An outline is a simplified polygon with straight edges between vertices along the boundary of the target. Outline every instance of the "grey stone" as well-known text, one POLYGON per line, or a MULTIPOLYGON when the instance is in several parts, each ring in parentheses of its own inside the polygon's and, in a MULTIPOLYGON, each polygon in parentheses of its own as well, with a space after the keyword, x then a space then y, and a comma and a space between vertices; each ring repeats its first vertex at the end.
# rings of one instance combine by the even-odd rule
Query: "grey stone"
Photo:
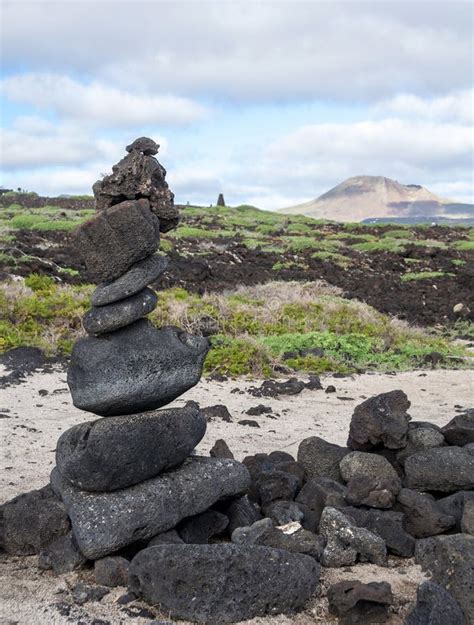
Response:
POLYGON ((388 617, 388 608, 393 602, 393 598, 390 584, 386 582, 371 582, 364 584, 356 580, 345 580, 330 586, 327 593, 329 612, 338 616, 338 624, 343 625, 365 625, 371 623, 384 623, 388 617))
POLYGON ((297 457, 298 461, 303 467, 306 473, 308 479, 319 477, 326 477, 337 481, 341 481, 339 470, 339 462, 351 451, 347 448, 330 443, 319 437, 310 437, 302 441, 299 446, 297 457))
MULTIPOLYGON (((271 452, 267 457, 275 464, 280 464, 284 463, 295 462, 295 458, 290 454, 286 452, 277 450, 271 452)), ((249 411, 246 412, 249 414, 249 411)))
POLYGON ((447 515, 452 516, 455 520, 455 524, 454 528, 458 533, 461 532, 461 522, 465 504, 469 501, 474 500, 474 492, 470 491, 458 491, 458 492, 438 500, 436 502, 439 509, 447 515))
POLYGON ((302 522, 304 517, 304 513, 299 503, 291 501, 278 500, 271 503, 264 510, 265 516, 271 519, 275 525, 284 525, 293 522, 302 522))
POLYGON ((369 561, 382 566, 386 563, 386 546, 383 539, 366 529, 357 526, 351 519, 335 508, 327 507, 323 510, 319 526, 319 532, 326 540, 326 546, 322 554, 321 563, 327 567, 334 567, 349 566, 355 563, 358 557, 361 561, 369 561))
POLYGON ((259 506, 255 503, 250 501, 249 496, 245 495, 243 497, 236 499, 230 503, 224 511, 229 520, 228 530, 230 534, 239 527, 246 527, 251 525, 262 518, 259 506))
POLYGON ((127 586, 128 582, 129 570, 130 564, 128 560, 119 556, 112 557, 108 557, 96 560, 94 564, 94 573, 96 582, 101 585, 108 587, 127 586))
POLYGON ((40 554, 38 560, 38 567, 44 570, 53 569, 57 575, 67 573, 81 568, 86 563, 86 559, 79 549, 73 533, 68 531, 68 534, 56 537, 40 554))
POLYGON ((232 418, 230 413, 228 409, 225 405, 221 404, 210 406, 202 408, 203 413, 209 421, 216 419, 220 419, 225 422, 232 422, 232 418))
POLYGON ((201 457, 188 458, 179 468, 126 489, 107 493, 91 493, 77 489, 62 478, 57 470, 52 471, 51 480, 54 490, 60 493, 68 511, 79 548, 86 557, 93 559, 105 556, 139 540, 147 540, 160 533, 175 527, 184 518, 203 512, 220 499, 241 494, 249 487, 249 476, 245 466, 236 461, 201 457))
POLYGON ((470 409, 464 413, 456 415, 449 423, 442 428, 442 431, 449 445, 463 446, 470 443, 474 443, 474 409, 470 409))
POLYGON ((210 346, 207 339, 190 335, 174 327, 155 328, 148 320, 142 319, 129 326, 102 337, 89 337, 80 339, 74 344, 67 377, 74 405, 78 408, 103 416, 112 416, 156 409, 167 404, 193 386, 199 381, 205 356, 210 346))
POLYGON ((56 457, 57 467, 62 476, 78 488, 89 491, 112 491, 128 487, 153 477, 183 462, 190 454, 205 434, 207 423, 196 402, 188 402, 184 408, 171 408, 86 422, 74 426, 62 434, 57 444, 56 457))
POLYGON ((267 505, 273 501, 281 499, 284 500, 292 500, 296 495, 298 491, 300 482, 297 477, 289 473, 275 469, 275 470, 262 472, 256 483, 256 487, 258 494, 257 502, 264 506, 267 505))
POLYGON ((356 407, 351 420, 348 441, 348 446, 355 450, 368 451, 381 444, 390 449, 400 449, 406 445, 408 428, 410 417, 407 413, 410 404, 405 393, 399 389, 372 397, 356 407))
POLYGON ((408 430, 406 447, 402 449, 398 452, 396 457, 398 461, 403 465, 406 459, 411 455, 419 451, 431 448, 445 446, 445 440, 443 434, 435 428, 429 427, 416 427, 408 430))
POLYGON ((347 488, 338 482, 329 478, 320 477, 309 480, 304 486, 296 498, 297 503, 304 506, 304 519, 303 526, 311 531, 315 532, 318 530, 321 514, 326 506, 337 508, 347 506, 346 498, 347 488))
POLYGON ((69 518, 64 505, 53 492, 50 487, 46 486, 40 490, 36 490, 20 495, 0 506, 0 547, 12 555, 31 555, 41 552, 56 538, 67 533, 70 528, 69 518))
POLYGON ((464 506, 463 515, 461 521, 461 531, 464 533, 474 535, 474 500, 467 500, 464 506))
POLYGON ((412 557, 414 553, 415 543, 414 537, 405 530, 403 524, 404 518, 404 514, 401 512, 381 510, 347 507, 341 509, 341 512, 352 519, 357 526, 365 528, 385 541, 387 549, 389 552, 402 557, 412 557))
POLYGON ((111 589, 100 586, 90 586, 80 582, 71 589, 71 595, 74 602, 79 605, 82 605, 90 601, 99 601, 106 595, 110 592, 111 589))
POLYGON ((73 244, 86 267, 88 277, 92 282, 99 283, 111 281, 125 273, 137 262, 153 254, 159 246, 159 222, 155 215, 151 212, 148 200, 144 199, 133 201, 125 201, 99 213, 73 230, 73 244))
POLYGON ((417 593, 417 599, 415 607, 408 615, 404 625, 469 625, 466 621, 459 605, 451 594, 441 586, 430 581, 425 581, 418 586, 417 593))
POLYGON ((168 265, 168 260, 165 256, 152 255, 145 259, 136 263, 125 273, 115 280, 111 282, 98 285, 91 297, 91 304, 96 307, 105 306, 130 297, 158 279, 161 274, 165 271, 168 265))
POLYGON ((211 457, 225 458, 234 459, 234 455, 228 446, 224 439, 218 439, 213 446, 209 452, 211 457))
POLYGON ((128 146, 130 153, 112 167, 112 174, 106 176, 93 185, 97 211, 101 211, 116 204, 125 198, 131 200, 139 198, 145 198, 149 201, 151 210, 159 218, 161 231, 165 232, 175 227, 179 221, 179 212, 173 202, 174 196, 165 180, 166 170, 150 152, 156 150, 158 145, 147 138, 141 138, 128 146))
POLYGON ((83 320, 83 328, 90 334, 95 335, 99 335, 114 331, 127 326, 153 311, 157 303, 157 296, 151 289, 146 288, 131 296, 109 305, 98 307, 94 307, 85 314, 83 320))
POLYGON ((132 142, 130 145, 126 146, 126 151, 129 153, 133 151, 137 151, 143 154, 148 156, 152 156, 158 153, 160 146, 156 142, 149 138, 145 137, 140 137, 132 142))
POLYGON ((208 544, 210 539, 215 536, 222 534, 228 525, 229 521, 226 515, 215 510, 207 510, 207 511, 187 519, 180 524, 179 529, 179 534, 183 541, 188 544, 208 544))
POLYGON ((232 532, 231 539, 233 543, 240 544, 257 544, 258 540, 274 527, 273 522, 268 518, 263 518, 246 527, 241 527, 237 528, 232 532))
POLYGON ((148 543, 147 547, 155 546, 163 544, 183 544, 184 542, 175 529, 174 529, 161 533, 152 538, 148 543))
POLYGON ((150 602, 159 604, 174 618, 216 624, 237 622, 259 616, 292 613, 303 608, 318 586, 320 568, 315 559, 307 556, 255 545, 215 544, 211 545, 169 545, 150 548, 138 553, 131 563, 130 589, 150 602))
POLYGON ((431 574, 431 580, 450 592, 461 608, 468 623, 474 622, 474 537, 466 534, 456 534, 447 536, 439 536, 418 540, 416 544, 415 555, 415 562, 421 565, 422 570, 427 571, 431 574))
POLYGON ((427 490, 449 492, 460 490, 466 490, 474 488, 474 455, 467 448, 451 446, 447 447, 434 448, 413 454, 405 462, 406 483, 409 488, 420 490, 427 490))
POLYGON ((377 508, 389 508, 393 505, 395 498, 401 487, 401 482, 396 471, 386 458, 377 454, 355 451, 345 456, 341 461, 339 467, 342 478, 349 483, 346 498, 349 503, 357 505, 364 505, 377 508))
POLYGON ((398 506, 404 514, 404 526, 407 532, 416 538, 423 538, 436 535, 444 532, 455 525, 455 518, 445 514, 438 506, 434 497, 429 494, 419 492, 409 489, 403 488, 398 495, 398 506))

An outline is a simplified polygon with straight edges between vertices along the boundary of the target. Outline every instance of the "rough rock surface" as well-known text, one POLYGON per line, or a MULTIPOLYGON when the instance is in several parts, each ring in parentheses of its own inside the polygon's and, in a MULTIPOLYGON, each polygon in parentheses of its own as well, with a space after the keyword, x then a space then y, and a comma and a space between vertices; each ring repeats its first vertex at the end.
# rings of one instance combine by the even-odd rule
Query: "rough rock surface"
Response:
POLYGON ((216 624, 235 622, 260 616, 294 612, 302 608, 315 590, 318 584, 320 568, 314 558, 255 545, 216 544, 212 545, 169 545, 150 548, 138 553, 132 561, 130 575, 130 590, 150 602, 162 605, 172 618, 216 624))
POLYGON ((153 311, 157 303, 157 296, 155 292, 148 288, 144 289, 129 297, 109 305, 98 307, 94 307, 87 312, 83 318, 83 327, 89 334, 98 335, 117 330, 130 324, 153 311))
POLYGON ((313 533, 302 528, 299 523, 293 522, 280 527, 274 527, 270 519, 267 518, 257 522, 253 526, 246 528, 238 528, 232 535, 232 542, 239 544, 255 544, 289 551, 295 553, 305 554, 315 558, 319 561, 324 548, 324 540, 321 536, 317 536, 313 533))
POLYGON ((434 448, 413 454, 405 461, 406 483, 409 488, 420 490, 451 492, 459 490, 468 490, 474 488, 474 451, 467 448, 451 446, 447 447, 434 448))
POLYGON ((156 280, 166 269, 169 263, 167 257, 156 255, 152 255, 145 259, 136 263, 124 274, 112 282, 99 284, 92 294, 91 299, 91 304, 96 307, 107 305, 127 298, 137 293, 156 280))
POLYGON ((327 506, 322 513, 318 532, 326 539, 326 545, 320 562, 325 566, 330 567, 348 566, 355 563, 358 557, 363 561, 369 561, 382 566, 386 563, 386 548, 384 540, 364 528, 357 527, 352 520, 339 511, 327 506))
POLYGON ((160 219, 160 231, 165 232, 175 227, 179 220, 179 213, 173 202, 174 197, 165 180, 166 170, 154 156, 157 152, 159 146, 150 139, 143 137, 126 147, 129 154, 112 167, 112 173, 97 181, 93 187, 97 210, 101 211, 126 199, 133 200, 139 198, 148 198, 152 212, 160 219))
POLYGON ((77 487, 89 491, 111 491, 128 487, 153 477, 185 460, 204 436, 207 423, 196 402, 188 402, 184 408, 172 408, 87 422, 74 426, 62 434, 57 444, 56 455, 57 467, 61 475, 77 487))
POLYGON ((78 408, 103 416, 111 416, 151 410, 165 405, 199 382, 203 363, 209 347, 208 339, 191 335, 172 327, 155 328, 149 321, 142 319, 105 337, 90 337, 79 339, 74 346, 68 371, 68 382, 74 405, 78 408))
POLYGON ((155 546, 163 544, 183 544, 184 542, 175 529, 174 529, 159 534, 153 537, 148 543, 147 547, 155 546))
POLYGON ((450 592, 458 603, 461 608, 468 623, 474 622, 474 537, 464 534, 457 534, 446 536, 439 536, 418 540, 415 551, 415 560, 424 571, 428 571, 432 575, 431 580, 450 592))
POLYGON ((395 498, 401 487, 401 482, 396 471, 386 458, 376 454, 357 451, 348 454, 341 461, 339 467, 342 478, 347 482, 348 489, 346 499, 350 504, 361 505, 378 508, 389 508, 393 505, 395 498))
POLYGON ((218 439, 210 450, 209 454, 211 457, 224 458, 234 459, 234 455, 224 439, 218 439))
POLYGON ((303 526, 311 531, 317 532, 322 512, 326 506, 337 508, 347 506, 346 498, 347 488, 338 482, 329 478, 323 477, 308 480, 297 496, 296 501, 301 506, 303 506, 304 519, 303 526))
POLYGON ((289 473, 275 469, 275 470, 262 472, 256 483, 257 502, 264 506, 276 500, 290 500, 294 498, 298 491, 300 483, 297 477, 289 473))
POLYGON ((77 227, 73 232, 73 244, 86 267, 88 278, 95 283, 100 283, 114 280, 126 272, 137 262, 149 256, 155 252, 159 244, 159 222, 155 215, 151 212, 149 202, 144 199, 134 201, 126 201, 97 214, 89 220, 77 227))
POLYGON ((249 474, 241 463, 230 460, 199 457, 188 458, 179 468, 126 489, 107 493, 91 493, 77 489, 62 478, 57 470, 53 470, 51 477, 52 486, 61 496, 66 505, 80 550, 88 558, 97 559, 139 540, 145 540, 174 527, 185 518, 203 512, 220 499, 244 493, 249 486, 249 474))
POLYGON ((128 579, 130 563, 127 559, 119 556, 112 557, 107 557, 95 561, 94 566, 94 573, 96 582, 101 585, 109 587, 124 586, 128 586, 128 579))
POLYGON ((356 450, 367 451, 381 444, 390 449, 400 449, 406 445, 408 428, 410 417, 407 413, 410 404, 405 393, 400 390, 395 390, 368 399, 355 408, 351 421, 348 442, 349 447, 356 450))
POLYGON ((386 582, 372 582, 364 584, 356 580, 347 580, 331 585, 327 593, 330 612, 338 616, 339 625, 363 625, 371 623, 383 623, 388 618, 388 608, 393 602, 393 598, 390 584, 386 582))
POLYGON ((407 532, 416 538, 423 538, 443 533, 455 525, 455 518, 444 513, 439 507, 434 497, 429 494, 419 492, 409 489, 403 488, 398 495, 398 507, 404 514, 404 526, 407 532))
POLYGON ((64 574, 80 568, 86 563, 86 559, 79 549, 73 533, 69 532, 56 538, 39 554, 38 563, 38 567, 44 570, 53 569, 56 574, 64 574))
POLYGON ((474 443, 474 409, 470 409, 464 413, 456 415, 449 423, 442 428, 442 431, 449 445, 463 446, 470 443, 474 443))
POLYGON ((461 532, 461 522, 465 505, 469 501, 474 500, 474 492, 470 491, 458 491, 458 492, 438 500, 436 503, 439 509, 447 515, 452 516, 455 520, 455 524, 454 528, 457 532, 461 532))
POLYGON ((226 515, 215 510, 208 510, 200 514, 187 519, 180 524, 179 529, 179 535, 186 544, 207 544, 212 537, 222 534, 228 525, 229 521, 226 515))
POLYGON ((339 471, 339 463, 350 451, 349 449, 330 443, 319 437, 309 437, 300 443, 297 456, 298 461, 303 467, 308 478, 326 477, 337 481, 341 481, 341 477, 339 471))
POLYGON ((417 588, 417 599, 415 607, 406 618, 405 625, 468 625, 468 624, 459 605, 451 594, 441 586, 430 581, 425 581, 417 588))
POLYGON ((464 506, 463 515, 461 521, 461 531, 467 534, 474 535, 474 500, 467 500, 464 506))
POLYGON ((0 547, 12 555, 30 555, 38 553, 44 549, 57 537, 67 533, 70 528, 69 519, 64 505, 53 492, 50 487, 46 487, 20 495, 0 506, 0 547))
POLYGON ((281 500, 278 500, 268 505, 264 510, 265 516, 271 519, 275 525, 284 525, 293 522, 301 522, 304 517, 304 513, 301 507, 297 502, 281 500))
POLYGON ((230 534, 239 527, 246 527, 251 525, 262 518, 259 506, 255 503, 251 501, 247 495, 234 500, 224 509, 224 511, 229 520, 228 530, 230 534))
POLYGON ((441 431, 434 427, 420 427, 409 427, 407 438, 407 445, 397 453, 396 457, 399 463, 403 465, 407 457, 419 451, 435 447, 439 447, 445 445, 445 439, 441 431))

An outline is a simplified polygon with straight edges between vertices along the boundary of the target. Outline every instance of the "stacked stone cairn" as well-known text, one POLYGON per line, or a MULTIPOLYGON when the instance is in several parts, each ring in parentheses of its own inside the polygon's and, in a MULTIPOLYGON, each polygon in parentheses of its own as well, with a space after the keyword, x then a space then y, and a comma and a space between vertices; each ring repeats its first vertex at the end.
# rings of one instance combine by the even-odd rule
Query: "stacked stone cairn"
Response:
MULTIPOLYGON (((135 595, 161 606, 166 613, 195 621, 225 623, 268 613, 292 612, 301 608, 315 590, 319 577, 319 565, 313 557, 267 547, 226 543, 208 544, 209 537, 226 529, 230 520, 222 511, 239 502, 250 486, 250 475, 245 465, 232 459, 194 456, 192 451, 205 435, 207 420, 196 403, 159 410, 198 383, 209 346, 208 339, 191 335, 175 327, 156 328, 146 317, 157 305, 157 295, 148 285, 156 281, 168 266, 166 258, 157 254, 161 233, 177 226, 178 216, 163 168, 154 156, 160 147, 149 138, 139 138, 126 148, 129 154, 113 167, 113 172, 93 185, 97 214, 73 232, 75 246, 85 266, 88 280, 98 284, 92 295, 92 307, 84 316, 83 325, 88 337, 78 339, 73 348, 67 378, 74 406, 100 417, 72 427, 62 434, 56 448, 56 462, 49 487, 19 496, 1 508, 0 544, 11 554, 39 553, 39 567, 61 573, 80 568, 93 560, 97 582, 107 586, 126 584, 135 595)), ((79 602, 84 599, 84 587, 75 590, 79 602)), ((88 598, 102 597, 100 590, 88 598)))

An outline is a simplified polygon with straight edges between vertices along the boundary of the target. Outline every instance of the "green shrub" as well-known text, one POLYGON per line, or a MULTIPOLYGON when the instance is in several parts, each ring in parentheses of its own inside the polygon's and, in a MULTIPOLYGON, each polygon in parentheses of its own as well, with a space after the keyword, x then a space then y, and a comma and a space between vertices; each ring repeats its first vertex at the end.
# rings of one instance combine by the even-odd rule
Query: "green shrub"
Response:
POLYGON ((402 275, 400 279, 404 282, 409 281, 432 279, 447 277, 452 277, 456 275, 452 273, 448 273, 440 271, 426 271, 424 272, 410 272, 402 275))

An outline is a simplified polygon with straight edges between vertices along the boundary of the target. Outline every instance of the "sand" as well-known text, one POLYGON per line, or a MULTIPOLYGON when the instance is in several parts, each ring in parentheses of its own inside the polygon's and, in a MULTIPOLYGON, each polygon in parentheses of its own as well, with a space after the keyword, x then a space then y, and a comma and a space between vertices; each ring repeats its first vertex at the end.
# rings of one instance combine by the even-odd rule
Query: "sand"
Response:
MULTIPOLYGON (((255 452, 267 452, 278 449, 296 454, 299 442, 309 436, 318 435, 334 443, 345 444, 352 411, 356 405, 372 395, 396 389, 403 389, 412 403, 410 413, 414 420, 424 420, 443 425, 458 412, 472 405, 473 371, 434 370, 396 374, 367 374, 343 378, 326 377, 322 380, 325 387, 331 383, 337 388, 335 393, 305 390, 297 396, 282 396, 278 399, 256 398, 246 392, 249 386, 259 385, 261 381, 230 380, 222 382, 204 380, 173 403, 179 405, 193 399, 204 407, 221 403, 227 406, 233 419, 230 424, 214 418, 209 424, 206 436, 197 449, 199 453, 207 454, 217 438, 224 438, 238 460, 255 452), (273 412, 269 415, 247 416, 246 410, 259 404, 270 406, 273 412), (239 424, 241 419, 253 419, 260 427, 252 427, 239 424)), ((22 384, 0 389, 0 428, 1 452, 0 503, 26 491, 44 486, 54 465, 54 453, 57 437, 72 425, 95 418, 72 407, 64 370, 57 368, 51 372, 31 374, 22 384)), ((90 570, 56 578, 49 572, 39 572, 36 567, 36 557, 18 558, 1 555, 0 560, 0 625, 17 623, 23 625, 59 625, 77 623, 101 625, 129 623, 132 617, 135 625, 150 624, 153 618, 163 623, 172 622, 151 606, 137 601, 121 607, 115 601, 126 589, 115 589, 100 601, 79 606, 71 603, 68 588, 79 580, 94 582, 90 570)), ((342 579, 358 579, 362 581, 389 581, 396 598, 388 625, 400 625, 414 599, 418 583, 424 578, 419 568, 410 560, 390 558, 390 567, 384 568, 361 563, 349 569, 323 569, 320 593, 303 613, 293 617, 278 616, 248 621, 254 625, 302 625, 337 622, 328 614, 325 590, 328 585, 342 579)))

